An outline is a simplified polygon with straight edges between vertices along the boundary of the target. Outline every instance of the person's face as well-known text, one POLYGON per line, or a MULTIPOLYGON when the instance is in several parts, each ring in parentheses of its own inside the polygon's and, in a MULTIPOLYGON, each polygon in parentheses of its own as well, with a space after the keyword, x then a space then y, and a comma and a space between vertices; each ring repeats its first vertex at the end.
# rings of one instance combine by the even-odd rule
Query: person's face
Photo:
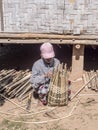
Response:
POLYGON ((44 59, 46 63, 50 64, 53 58, 47 58, 49 59, 44 59))

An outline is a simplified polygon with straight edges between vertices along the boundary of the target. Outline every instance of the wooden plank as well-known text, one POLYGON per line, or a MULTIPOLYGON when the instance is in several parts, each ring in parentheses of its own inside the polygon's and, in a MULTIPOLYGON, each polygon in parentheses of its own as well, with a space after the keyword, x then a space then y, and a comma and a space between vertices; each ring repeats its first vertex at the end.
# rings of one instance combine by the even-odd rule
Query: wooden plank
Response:
POLYGON ((97 42, 93 40, 74 40, 76 41, 70 40, 61 40, 57 39, 59 40, 55 39, 37 39, 39 40, 33 39, 20 39, 22 40, 16 39, 0 39, 0 43, 5 44, 40 44, 46 42, 51 42, 53 44, 68 44, 73 45, 77 44, 86 45, 98 45, 98 42, 97 42))
POLYGON ((94 40, 98 41, 98 35, 70 35, 56 34, 45 34, 41 33, 43 34, 37 33, 17 33, 11 32, 13 33, 9 32, 11 33, 0 33, 0 39, 4 39, 2 38, 7 39, 5 38, 9 39, 7 38, 11 39, 9 38, 16 39, 58 39, 63 40, 64 39, 69 40, 67 39, 71 40, 70 39, 74 41, 75 40, 94 40))
POLYGON ((68 35, 52 34, 41 34, 35 33, 37 34, 33 33, 0 33, 0 43, 11 44, 35 44, 33 43, 38 44, 45 42, 50 42, 54 44, 73 44, 71 45, 75 44, 90 45, 98 45, 98 35, 77 35, 79 36, 73 35, 68 35))

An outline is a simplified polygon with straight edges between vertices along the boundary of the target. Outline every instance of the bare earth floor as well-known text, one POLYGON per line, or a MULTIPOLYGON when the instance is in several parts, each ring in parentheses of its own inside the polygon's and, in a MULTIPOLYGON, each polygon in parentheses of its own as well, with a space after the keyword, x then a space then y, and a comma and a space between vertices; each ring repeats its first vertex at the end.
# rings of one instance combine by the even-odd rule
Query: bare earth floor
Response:
MULTIPOLYGON (((38 101, 33 98, 32 101, 32 105, 29 113, 28 111, 27 113, 26 108, 27 100, 23 101, 25 102, 20 102, 16 99, 10 99, 10 101, 5 100, 5 102, 2 107, 1 105, 0 108, 0 130, 51 130, 98 130, 98 92, 95 92, 89 89, 84 89, 80 94, 71 101, 69 101, 68 106, 58 107, 42 106, 38 104, 38 101)), ((24 70, 28 68, 31 70, 33 62, 39 58, 39 52, 36 48, 36 52, 34 48, 26 46, 23 49, 22 45, 21 47, 16 47, 11 46, 11 50, 10 47, 6 47, 8 48, 4 50, 10 50, 10 53, 8 52, 0 57, 0 70, 5 69, 3 68, 9 69, 16 68, 24 70), (28 50, 27 52, 25 51, 28 50)), ((70 69, 71 61, 71 56, 70 58, 71 52, 70 47, 67 50, 66 47, 60 51, 64 54, 62 55, 57 55, 61 61, 64 61, 68 63, 70 69), (65 50, 69 51, 70 53, 68 53, 67 57, 64 58, 65 50)), ((95 63, 89 60, 93 59, 93 61, 97 61, 96 58, 97 54, 96 52, 96 55, 94 59, 90 57, 88 53, 88 58, 86 55, 86 59, 89 58, 87 63, 85 60, 85 67, 84 67, 87 71, 94 68, 97 69, 98 63, 96 62, 96 66, 95 63), (91 65, 91 68, 89 68, 90 66, 91 65)), ((82 87, 83 83, 82 79, 81 78, 74 81, 72 83, 72 96, 82 87)), ((56 49, 58 49, 58 46, 56 46, 56 49)))
MULTIPOLYGON (((21 103, 16 99, 11 99, 12 102, 6 101, 3 106, 0 107, 0 117, 1 115, 0 122, 0 130, 7 130, 11 129, 15 130, 19 130, 19 128, 15 126, 17 126, 19 125, 22 130, 41 130, 39 129, 48 130, 97 130, 98 128, 98 93, 88 89, 84 89, 80 94, 71 101, 69 102, 68 106, 58 107, 42 106, 38 105, 38 101, 34 99, 32 99, 32 105, 29 113, 25 111, 26 106, 25 106, 27 101, 25 101, 21 103), (12 103, 13 102, 23 107, 21 108, 12 103), (19 122, 17 123, 14 121, 18 121, 19 122), (20 120, 21 123, 19 123, 20 120)), ((73 96, 82 85, 81 81, 78 81, 72 84, 72 96, 73 96)))

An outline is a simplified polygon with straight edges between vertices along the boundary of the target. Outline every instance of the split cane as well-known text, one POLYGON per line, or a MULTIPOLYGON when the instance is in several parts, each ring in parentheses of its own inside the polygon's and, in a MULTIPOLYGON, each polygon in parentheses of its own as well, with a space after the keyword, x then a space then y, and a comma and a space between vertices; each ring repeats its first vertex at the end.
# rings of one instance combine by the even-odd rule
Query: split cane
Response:
POLYGON ((85 88, 90 82, 90 81, 96 77, 96 73, 95 75, 91 77, 91 79, 80 88, 74 95, 71 99, 72 100, 85 88))

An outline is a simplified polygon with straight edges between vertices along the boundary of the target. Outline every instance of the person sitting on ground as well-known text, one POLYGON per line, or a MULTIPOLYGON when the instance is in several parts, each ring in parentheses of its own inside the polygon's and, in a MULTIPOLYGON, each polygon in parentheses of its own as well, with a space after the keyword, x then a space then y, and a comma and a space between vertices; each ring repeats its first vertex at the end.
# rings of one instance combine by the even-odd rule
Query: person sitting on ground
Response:
POLYGON ((33 89, 34 89, 36 94, 38 94, 38 97, 40 101, 41 101, 43 105, 46 105, 47 103, 47 95, 49 90, 49 86, 50 80, 52 76, 53 69, 59 67, 57 66, 61 63, 60 62, 56 57, 55 59, 55 55, 54 51, 53 46, 52 44, 47 42, 48 43, 43 43, 40 48, 41 56, 41 58, 34 63, 32 69, 32 74, 30 79, 31 85, 32 83, 33 89))

